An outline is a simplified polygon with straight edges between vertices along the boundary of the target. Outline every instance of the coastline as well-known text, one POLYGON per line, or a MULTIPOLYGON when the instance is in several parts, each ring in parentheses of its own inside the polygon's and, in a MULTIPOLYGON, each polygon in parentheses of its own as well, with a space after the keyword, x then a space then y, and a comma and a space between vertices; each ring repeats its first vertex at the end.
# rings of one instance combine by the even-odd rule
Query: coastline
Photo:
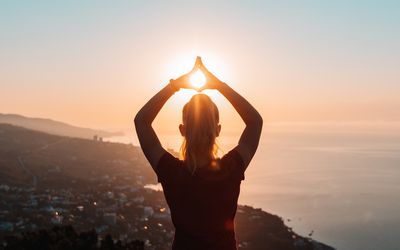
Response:
MULTIPOLYGON (((74 225, 77 231, 88 230, 94 227, 98 233, 112 233, 116 236, 147 240, 149 246, 170 244, 173 236, 173 229, 166 203, 162 192, 145 189, 143 185, 156 181, 154 174, 142 154, 140 148, 131 145, 57 136, 8 125, 0 125, 0 140, 4 142, 0 151, 3 154, 11 149, 24 153, 23 159, 25 165, 36 178, 37 182, 34 186, 30 181, 31 177, 20 171, 7 169, 7 165, 14 168, 12 164, 19 155, 9 154, 4 158, 0 170, 9 172, 8 177, 1 180, 0 197, 5 206, 0 216, 2 223, 1 235, 8 233, 16 234, 28 230, 38 230, 42 228, 49 228, 53 225, 74 225)), ((333 249, 308 237, 301 236, 285 225, 282 218, 252 207, 239 205, 236 223, 237 233, 242 249, 265 249, 266 244, 274 249, 333 249)))
MULTIPOLYGON (((286 224, 302 235, 308 235, 311 231, 317 239, 341 249, 396 249, 397 241, 392 232, 397 232, 400 221, 396 212, 400 206, 400 190, 398 184, 400 173, 398 166, 400 143, 400 122, 347 122, 333 123, 325 122, 323 123, 289 123, 267 125, 262 137, 259 148, 250 166, 246 172, 246 180, 242 182, 239 204, 245 204, 277 214, 284 218, 286 224)), ((179 149, 179 137, 168 134, 160 134, 163 145, 179 149)), ((233 142, 237 139, 234 133, 226 133, 225 136, 233 135, 229 140, 233 142)), ((133 130, 130 134, 130 142, 135 140, 135 135, 133 130)))

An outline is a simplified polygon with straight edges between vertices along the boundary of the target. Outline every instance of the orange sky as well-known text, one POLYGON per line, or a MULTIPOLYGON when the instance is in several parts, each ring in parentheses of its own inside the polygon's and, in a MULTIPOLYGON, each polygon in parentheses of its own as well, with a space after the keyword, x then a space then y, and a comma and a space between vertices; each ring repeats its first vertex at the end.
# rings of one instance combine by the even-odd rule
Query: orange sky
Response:
MULTIPOLYGON (((251 101, 267 121, 389 121, 400 120, 400 75, 399 71, 400 45, 400 35, 396 31, 400 16, 389 3, 375 5, 371 3, 361 6, 340 1, 333 3, 295 4, 288 6, 283 4, 251 2, 241 3, 220 3, 206 2, 191 4, 174 2, 158 3, 119 2, 111 4, 106 2, 68 3, 45 2, 37 4, 0 3, 0 25, 2 32, 0 42, 0 88, 0 112, 50 118, 82 126, 104 128, 126 129, 131 127, 133 118, 139 108, 169 80, 190 69, 197 55, 202 56, 205 63, 218 76, 251 101)), ((156 125, 161 129, 169 130, 177 128, 183 103, 182 94, 171 99, 162 111, 156 125)), ((229 104, 222 97, 212 94, 220 109, 223 126, 229 130, 236 130, 243 125, 229 104)))

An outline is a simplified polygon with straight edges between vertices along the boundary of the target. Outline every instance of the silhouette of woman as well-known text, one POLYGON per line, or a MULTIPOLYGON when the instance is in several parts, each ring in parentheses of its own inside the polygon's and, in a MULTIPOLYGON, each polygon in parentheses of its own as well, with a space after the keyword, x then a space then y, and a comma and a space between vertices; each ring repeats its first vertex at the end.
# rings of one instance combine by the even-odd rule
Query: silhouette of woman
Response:
POLYGON ((244 178, 244 173, 258 147, 263 121, 261 116, 252 105, 225 83, 216 78, 203 64, 200 57, 197 57, 193 70, 172 81, 146 103, 137 114, 135 118, 135 126, 141 147, 147 159, 154 170, 163 188, 165 197, 171 212, 172 221, 175 227, 175 234, 172 246, 172 250, 193 250, 197 249, 220 250, 227 250, 238 249, 235 237, 234 222, 241 182, 244 178), (160 110, 166 102, 174 93, 182 88, 192 88, 189 83, 189 76, 200 69, 206 77, 206 85, 199 90, 208 89, 215 89, 225 96, 242 118, 246 126, 237 145, 221 158, 216 157, 217 147, 215 141, 220 132, 219 115, 217 107, 206 94, 195 94, 183 108, 182 117, 183 122, 179 126, 180 132, 184 139, 181 149, 181 159, 176 158, 164 149, 151 125, 160 110))

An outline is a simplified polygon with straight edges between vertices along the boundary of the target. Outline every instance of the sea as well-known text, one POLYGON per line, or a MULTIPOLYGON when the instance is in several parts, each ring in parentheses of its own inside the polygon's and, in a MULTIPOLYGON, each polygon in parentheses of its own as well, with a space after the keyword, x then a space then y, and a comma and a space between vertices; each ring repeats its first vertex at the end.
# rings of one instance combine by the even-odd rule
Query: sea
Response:
MULTIPOLYGON (((305 123, 298 122, 294 123, 265 123, 257 152, 245 173, 245 179, 242 183, 239 204, 250 205, 281 217, 296 232, 339 249, 368 249, 381 250, 400 249, 400 122, 325 122, 305 123)), ((222 150, 221 155, 235 146, 242 131, 221 132, 219 143, 222 150)), ((177 131, 172 133, 161 133, 160 138, 164 147, 178 150, 182 139, 177 131)), ((138 144, 138 140, 134 131, 129 131, 125 136, 110 138, 109 141, 138 144)))

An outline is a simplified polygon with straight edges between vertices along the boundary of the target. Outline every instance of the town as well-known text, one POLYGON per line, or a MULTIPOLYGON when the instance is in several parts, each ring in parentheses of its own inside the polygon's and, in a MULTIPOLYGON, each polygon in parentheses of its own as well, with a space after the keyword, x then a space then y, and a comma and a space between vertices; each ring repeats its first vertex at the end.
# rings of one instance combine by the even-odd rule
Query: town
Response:
MULTIPOLYGON (((6 235, 56 226, 72 225, 76 231, 85 231, 93 229, 101 236, 109 234, 121 241, 136 239, 143 241, 146 249, 170 249, 174 234, 174 229, 170 217, 170 211, 153 171, 142 154, 141 149, 130 144, 114 143, 106 142, 96 137, 92 140, 56 136, 9 125, 0 124, 0 240, 6 235)), ((308 237, 301 237, 284 225, 283 220, 279 217, 251 207, 240 205, 237 212, 235 224, 237 234, 239 249, 333 249, 308 237)))

